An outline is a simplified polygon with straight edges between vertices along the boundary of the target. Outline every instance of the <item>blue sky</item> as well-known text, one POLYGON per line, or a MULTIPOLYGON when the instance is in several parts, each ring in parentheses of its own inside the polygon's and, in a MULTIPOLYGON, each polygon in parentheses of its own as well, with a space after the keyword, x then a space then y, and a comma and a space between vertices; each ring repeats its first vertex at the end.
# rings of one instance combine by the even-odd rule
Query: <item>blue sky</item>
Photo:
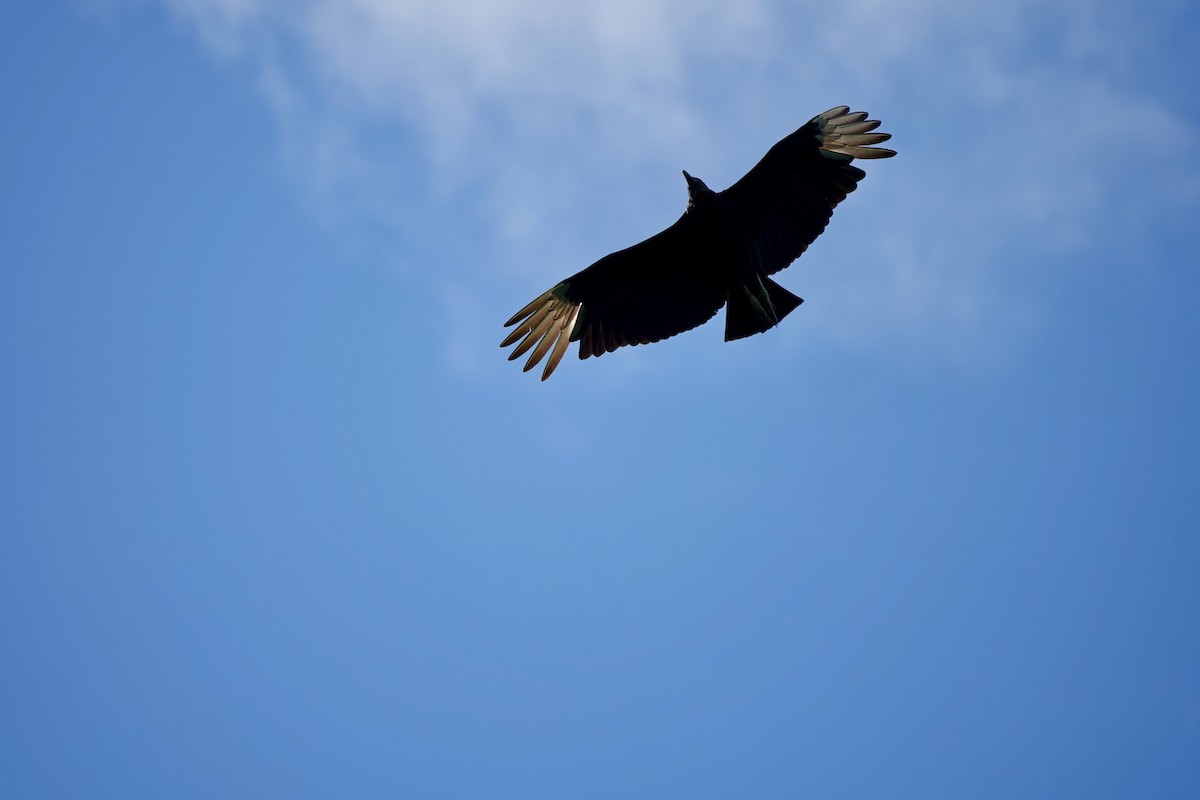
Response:
POLYGON ((542 3, 199 0, 74 0, 0 6, 0 377, 0 709, 0 795, 16 798, 636 797, 1191 798, 1200 795, 1200 330, 1197 12, 1185 2, 744 2, 595 0, 547 10, 542 3), (660 344, 581 362, 570 355, 546 384, 503 359, 501 322, 558 279, 673 222, 686 200, 682 168, 723 189, 810 115, 845 102, 881 118, 900 156, 876 164, 815 246, 779 280, 807 303, 771 333, 726 345, 717 323, 660 344))

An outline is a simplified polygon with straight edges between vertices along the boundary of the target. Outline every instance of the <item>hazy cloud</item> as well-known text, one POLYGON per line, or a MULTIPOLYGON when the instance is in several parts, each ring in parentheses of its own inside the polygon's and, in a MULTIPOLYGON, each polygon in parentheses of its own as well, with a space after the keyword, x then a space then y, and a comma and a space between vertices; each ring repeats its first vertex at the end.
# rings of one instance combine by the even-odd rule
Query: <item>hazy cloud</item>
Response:
MULTIPOLYGON (((485 242, 458 243, 466 257, 488 255, 476 281, 534 289, 667 224, 683 209, 682 167, 721 187, 748 169, 770 144, 827 106, 847 102, 874 112, 895 135, 900 158, 871 167, 871 178, 816 249, 803 280, 783 279, 805 297, 818 288, 828 318, 818 327, 845 345, 870 346, 902 341, 973 353, 983 329, 1019 338, 1036 325, 1037 307, 1013 302, 1011 284, 1022 269, 1042 269, 1148 222, 1171 203, 1196 204, 1196 170, 1169 161, 1196 141, 1194 124, 1173 112, 1169 95, 1149 91, 1139 76, 1157 58, 1155 34, 1171 22, 1169 12, 1149 13, 1137 4, 856 0, 799 7, 767 0, 733 4, 711 0, 599 0, 553 5, 523 0, 457 2, 362 0, 304 0, 269 4, 251 0, 170 0, 217 50, 250 61, 280 118, 289 157, 317 196, 398 227, 429 225, 441 208, 472 209, 485 242)), ((462 343, 450 346, 461 368, 462 343)))

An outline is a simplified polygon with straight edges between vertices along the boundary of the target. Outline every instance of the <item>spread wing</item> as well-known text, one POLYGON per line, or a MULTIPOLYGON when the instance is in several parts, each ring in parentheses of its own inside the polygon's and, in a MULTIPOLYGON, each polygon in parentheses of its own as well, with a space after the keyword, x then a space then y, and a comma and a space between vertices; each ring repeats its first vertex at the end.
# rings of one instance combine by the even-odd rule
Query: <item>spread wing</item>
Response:
POLYGON ((641 243, 609 255, 562 282, 528 304, 504 325, 516 327, 500 345, 505 348, 521 340, 509 357, 510 361, 533 349, 523 369, 529 371, 550 353, 541 380, 548 378, 562 358, 570 342, 579 341, 579 357, 599 356, 623 346, 656 342, 698 326, 711 319, 725 302, 727 289, 722 280, 720 267, 706 232, 686 213, 672 226, 641 243))
POLYGON ((780 271, 801 255, 824 230, 836 206, 853 190, 866 173, 851 164, 852 159, 886 158, 896 155, 894 150, 869 146, 890 140, 890 134, 873 132, 880 122, 867 119, 866 112, 850 112, 848 106, 839 106, 820 114, 772 147, 754 168, 721 194, 738 212, 744 228, 752 239, 752 253, 758 267, 767 275, 780 271))

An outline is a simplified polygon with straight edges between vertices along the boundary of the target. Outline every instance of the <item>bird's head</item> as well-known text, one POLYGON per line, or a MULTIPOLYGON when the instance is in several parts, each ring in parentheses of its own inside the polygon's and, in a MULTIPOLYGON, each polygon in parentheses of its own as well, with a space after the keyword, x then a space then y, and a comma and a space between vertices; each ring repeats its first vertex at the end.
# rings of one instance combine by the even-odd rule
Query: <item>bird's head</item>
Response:
POLYGON ((691 207, 695 205, 701 196, 708 195, 714 194, 701 179, 692 176, 684 170, 683 175, 687 183, 689 199, 688 206, 691 207))

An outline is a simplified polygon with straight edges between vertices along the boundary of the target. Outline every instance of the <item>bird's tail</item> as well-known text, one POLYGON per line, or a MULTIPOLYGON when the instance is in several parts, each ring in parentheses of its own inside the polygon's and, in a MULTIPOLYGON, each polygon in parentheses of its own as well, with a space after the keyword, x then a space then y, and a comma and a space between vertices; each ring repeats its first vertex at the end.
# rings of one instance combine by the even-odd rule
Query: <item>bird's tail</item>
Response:
POLYGON ((730 341, 763 332, 774 326, 804 301, 768 278, 755 275, 749 282, 736 284, 730 291, 727 302, 725 340, 730 341))

